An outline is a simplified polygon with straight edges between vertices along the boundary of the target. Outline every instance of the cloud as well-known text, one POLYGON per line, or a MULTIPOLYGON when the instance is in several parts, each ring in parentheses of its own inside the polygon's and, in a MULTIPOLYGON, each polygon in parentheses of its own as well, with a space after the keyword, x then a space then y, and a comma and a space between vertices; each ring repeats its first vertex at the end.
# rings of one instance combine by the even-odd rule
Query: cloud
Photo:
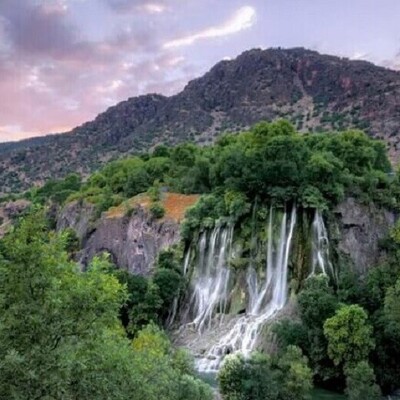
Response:
MULTIPOLYGON (((183 87, 187 80, 198 74, 198 70, 189 61, 172 49, 167 50, 162 48, 166 29, 171 30, 170 22, 162 19, 150 29, 149 18, 144 18, 143 13, 162 14, 173 3, 160 0, 148 1, 127 1, 139 14, 139 18, 129 14, 112 13, 106 8, 99 10, 99 15, 105 12, 114 25, 109 24, 99 37, 88 35, 85 26, 72 24, 80 20, 72 18, 79 4, 88 13, 93 10, 91 1, 77 0, 0 0, 0 94, 0 141, 9 141, 56 132, 62 132, 92 119, 105 108, 129 97, 154 92, 165 94, 174 94, 183 87)), ((113 5, 123 6, 124 1, 120 0, 113 5)))
POLYGON ((72 49, 75 44, 76 40, 74 27, 68 24, 65 19, 65 11, 64 4, 59 2, 49 3, 34 3, 30 1, 18 2, 11 0, 0 0, 0 14, 2 17, 4 31, 11 43, 15 51, 21 51, 32 54, 56 54, 61 51, 68 51, 72 49))
POLYGON ((205 39, 216 38, 230 35, 252 27, 255 21, 256 13, 255 9, 249 6, 245 6, 236 11, 234 15, 227 21, 221 25, 208 28, 204 30, 179 38, 167 42, 162 46, 166 49, 175 48, 191 45, 199 40, 205 39))
POLYGON ((167 7, 165 1, 161 0, 157 1, 139 0, 103 0, 108 6, 116 12, 121 13, 125 13, 135 11, 140 11, 151 14, 160 14, 166 11, 167 7))
POLYGON ((17 125, 8 125, 4 126, 0 126, 0 142, 2 142, 18 140, 26 138, 33 135, 35 133, 33 132, 21 132, 21 127, 17 125))
POLYGON ((366 52, 359 51, 355 51, 357 52, 354 52, 350 58, 350 59, 355 60, 366 60, 370 58, 370 54, 366 52))
POLYGON ((49 132, 31 131, 25 130, 19 125, 11 125, 9 126, 0 126, 0 143, 5 142, 21 140, 29 138, 35 136, 43 136, 49 133, 63 133, 69 131, 74 127, 70 126, 55 126, 53 131, 49 132))
POLYGON ((391 59, 387 59, 382 62, 381 65, 387 68, 394 70, 400 71, 400 49, 391 59))
POLYGON ((140 9, 147 12, 151 14, 159 14, 163 13, 166 9, 166 6, 161 4, 153 3, 148 3, 150 4, 145 4, 139 7, 139 9, 140 9))
POLYGON ((393 70, 400 71, 400 56, 398 56, 394 58, 393 59, 384 61, 382 64, 385 67, 393 70))

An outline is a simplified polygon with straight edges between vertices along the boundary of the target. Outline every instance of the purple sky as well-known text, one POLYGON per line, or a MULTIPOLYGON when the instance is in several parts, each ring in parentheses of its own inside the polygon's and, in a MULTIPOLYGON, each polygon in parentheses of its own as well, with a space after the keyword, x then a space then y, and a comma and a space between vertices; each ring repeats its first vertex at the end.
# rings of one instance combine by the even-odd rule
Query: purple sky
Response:
POLYGON ((201 75, 221 59, 234 57, 249 48, 288 47, 301 46, 332 54, 369 60, 378 64, 400 69, 400 0, 147 0, 0 0, 0 141, 7 141, 54 132, 62 132, 93 118, 109 106, 128 97, 155 91, 167 95, 180 91, 189 80, 201 75))

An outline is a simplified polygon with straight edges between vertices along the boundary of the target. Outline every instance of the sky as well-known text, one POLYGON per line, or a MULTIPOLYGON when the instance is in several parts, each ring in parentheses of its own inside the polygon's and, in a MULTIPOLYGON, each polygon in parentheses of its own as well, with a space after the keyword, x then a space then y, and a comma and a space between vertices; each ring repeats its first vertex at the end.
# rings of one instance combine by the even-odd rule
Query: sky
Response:
POLYGON ((364 59, 400 71, 400 0, 0 0, 0 142, 9 141, 52 133, 64 132, 91 119, 110 106, 130 97, 149 93, 174 94, 182 90, 189 80, 200 76, 222 59, 230 59, 251 48, 285 47, 304 47, 326 53, 357 59, 364 59))

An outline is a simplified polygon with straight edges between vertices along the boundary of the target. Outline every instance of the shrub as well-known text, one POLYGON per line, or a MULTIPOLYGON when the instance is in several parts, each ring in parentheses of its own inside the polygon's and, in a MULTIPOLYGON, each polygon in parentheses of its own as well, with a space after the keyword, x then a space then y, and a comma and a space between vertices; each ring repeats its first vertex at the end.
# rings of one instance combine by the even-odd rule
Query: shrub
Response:
POLYGON ((156 202, 157 203, 153 203, 150 207, 150 211, 153 217, 157 219, 158 219, 162 218, 165 214, 165 210, 163 206, 160 203, 156 202))

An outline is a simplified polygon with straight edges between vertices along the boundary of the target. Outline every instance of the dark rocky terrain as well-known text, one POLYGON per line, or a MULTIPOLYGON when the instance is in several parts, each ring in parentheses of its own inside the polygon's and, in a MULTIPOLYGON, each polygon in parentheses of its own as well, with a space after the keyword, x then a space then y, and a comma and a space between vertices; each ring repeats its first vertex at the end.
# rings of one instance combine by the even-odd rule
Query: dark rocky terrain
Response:
POLYGON ((107 110, 94 120, 74 129, 70 133, 0 145, 0 193, 21 191, 33 184, 41 184, 45 179, 62 177, 73 171, 85 174, 95 169, 108 160, 144 151, 159 143, 174 144, 189 140, 204 144, 210 143, 223 132, 241 130, 260 120, 272 120, 278 118, 285 118, 292 121, 300 131, 313 132, 351 128, 364 129, 368 134, 386 141, 392 161, 397 163, 400 153, 400 72, 389 70, 364 61, 355 61, 321 54, 300 48, 290 49, 249 50, 232 61, 221 61, 202 77, 192 81, 177 95, 169 97, 153 94, 128 99, 107 110))

